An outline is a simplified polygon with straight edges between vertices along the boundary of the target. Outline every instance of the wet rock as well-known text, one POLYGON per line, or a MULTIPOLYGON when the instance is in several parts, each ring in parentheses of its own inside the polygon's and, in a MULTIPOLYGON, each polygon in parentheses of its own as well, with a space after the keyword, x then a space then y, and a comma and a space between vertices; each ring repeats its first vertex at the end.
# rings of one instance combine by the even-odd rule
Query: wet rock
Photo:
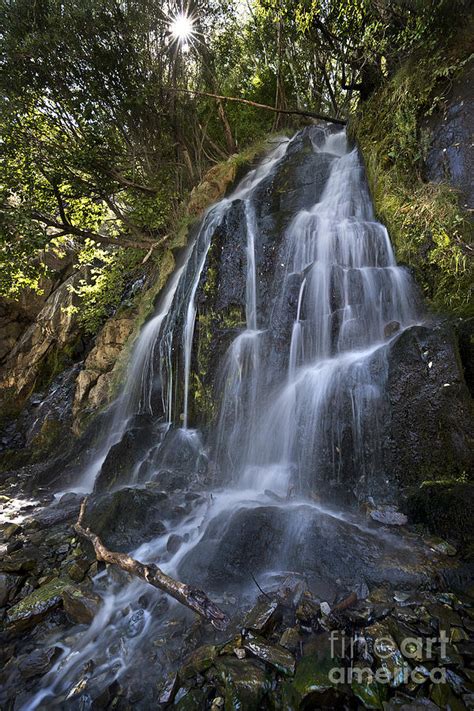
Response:
POLYGON ((204 645, 189 655, 180 669, 179 674, 181 679, 186 679, 204 672, 210 668, 217 656, 218 651, 216 645, 204 645))
POLYGON ((214 682, 225 700, 225 708, 232 709, 257 709, 267 695, 271 688, 271 678, 262 663, 257 660, 248 658, 239 660, 234 657, 221 657, 216 660, 214 665, 209 671, 207 676, 214 682))
POLYGON ((313 627, 317 628, 321 612, 320 605, 313 600, 309 593, 305 593, 302 598, 296 610, 296 617, 305 627, 309 628, 313 627))
POLYGON ((104 544, 110 549, 120 551, 129 551, 135 547, 165 532, 165 526, 161 521, 169 516, 169 505, 165 494, 142 488, 124 488, 111 493, 100 495, 95 495, 89 500, 86 512, 85 521, 86 525, 103 540, 104 544))
POLYGON ((85 576, 91 565, 91 561, 84 558, 79 558, 68 568, 67 572, 69 576, 73 581, 78 583, 82 582, 85 576))
POLYGON ((287 649, 294 654, 299 651, 302 638, 300 631, 298 627, 292 627, 286 629, 281 636, 279 641, 279 645, 287 649))
POLYGON ((61 594, 64 588, 67 584, 66 581, 57 578, 35 590, 14 606, 8 610, 6 617, 7 628, 13 633, 17 633, 33 626, 45 618, 48 613, 59 606, 62 601, 61 594))
POLYGON ((449 182, 461 192, 461 204, 466 208, 474 209, 474 190, 472 178, 474 158, 472 148, 472 119, 474 103, 473 99, 474 81, 474 71, 471 61, 457 77, 450 88, 447 100, 442 103, 441 107, 426 119, 427 126, 423 130, 429 129, 430 143, 426 159, 425 168, 427 179, 438 183, 449 182))
POLYGON ((206 693, 201 689, 192 688, 183 691, 182 695, 178 692, 173 708, 174 708, 180 711, 200 711, 206 707, 206 693))
POLYGON ((432 604, 427 606, 428 611, 433 619, 437 621, 439 631, 443 630, 448 637, 452 627, 462 627, 462 621, 458 613, 448 606, 439 604, 432 604))
POLYGON ((13 523, 5 523, 0 526, 0 536, 6 541, 10 541, 11 537, 15 535, 21 531, 21 527, 17 524, 13 523))
POLYGON ((61 595, 65 612, 73 621, 82 624, 90 624, 100 608, 102 601, 100 597, 89 590, 76 586, 69 585, 62 589, 61 595))
POLYGON ((132 479, 132 475, 137 465, 145 456, 155 442, 155 433, 151 422, 144 421, 138 426, 127 429, 121 440, 110 449, 94 484, 94 492, 99 493, 111 491, 119 486, 129 483, 132 479))
MULTIPOLYGON (((388 346, 387 356, 388 360, 387 393, 389 404, 382 434, 384 470, 390 472, 390 487, 395 480, 407 487, 418 485, 425 480, 427 470, 433 480, 440 480, 469 471, 472 460, 472 443, 474 436, 470 394, 464 380, 454 332, 447 323, 413 326, 401 332, 388 346)), ((445 521, 450 517, 452 531, 457 528, 457 514, 446 508, 445 521)))
POLYGON ((10 574, 0 573, 0 607, 2 607, 8 602, 18 589, 20 585, 22 578, 19 576, 12 575, 10 574))
POLYGON ((55 526, 61 523, 76 521, 78 516, 80 507, 83 497, 82 495, 72 494, 65 494, 59 501, 34 514, 34 520, 43 527, 55 526))
POLYGON ((184 541, 183 537, 177 534, 171 534, 168 539, 166 548, 169 553, 173 555, 178 551, 184 541))
POLYGON ((400 323, 397 321, 392 321, 388 323, 387 323, 384 328, 384 338, 388 339, 390 338, 396 333, 400 330, 400 323))
POLYGON ((43 675, 48 671, 52 664, 54 657, 58 654, 59 650, 53 647, 51 648, 34 650, 32 653, 21 658, 18 663, 19 671, 24 679, 29 679, 34 677, 43 675))
POLYGON ((365 629, 365 635, 372 645, 373 652, 378 668, 385 670, 387 676, 387 680, 391 687, 397 687, 404 683, 405 675, 410 671, 410 667, 403 657, 397 644, 391 633, 390 628, 381 623, 377 623, 365 629))
MULTIPOLYGON (((366 679, 367 673, 365 669, 361 677, 366 680, 359 681, 358 678, 353 678, 351 682, 351 689, 355 696, 361 701, 364 709, 384 709, 384 703, 387 697, 387 687, 379 684, 373 679, 366 679)), ((355 665, 355 671, 357 671, 357 667, 355 665)))
POLYGON ((168 675, 163 684, 160 690, 158 700, 159 703, 164 705, 172 703, 172 702, 179 687, 179 678, 177 672, 173 672, 168 675))
POLYGON ((268 643, 262 638, 256 635, 250 634, 244 638, 243 645, 246 650, 264 662, 272 666, 280 672, 287 675, 292 675, 295 670, 295 658, 288 650, 268 643))
POLYGON ((449 684, 438 683, 432 685, 430 693, 430 699, 441 709, 449 709, 449 711, 464 711, 466 707, 462 701, 455 696, 449 684))
POLYGON ((29 572, 37 568, 40 554, 37 548, 33 547, 25 547, 21 549, 3 557, 0 561, 0 571, 8 573, 11 572, 29 572))
POLYGON ((249 612, 244 619, 243 623, 243 627, 264 634, 269 632, 276 625, 281 614, 280 613, 278 601, 265 598, 258 601, 256 605, 249 612))
POLYGON ((298 663, 293 681, 292 680, 291 687, 302 708, 336 708, 337 691, 329 676, 332 669, 337 665, 337 661, 333 659, 329 656, 321 658, 311 655, 305 655, 298 663))
POLYGON ((399 511, 395 506, 388 505, 382 506, 370 512, 370 518, 379 523, 390 526, 401 526, 406 524, 408 520, 407 516, 399 511))

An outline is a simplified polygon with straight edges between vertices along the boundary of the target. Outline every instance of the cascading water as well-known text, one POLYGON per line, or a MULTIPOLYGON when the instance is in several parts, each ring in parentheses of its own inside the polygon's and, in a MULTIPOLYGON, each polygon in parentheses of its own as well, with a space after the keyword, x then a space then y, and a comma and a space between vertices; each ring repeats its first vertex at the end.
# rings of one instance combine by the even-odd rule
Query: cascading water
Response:
MULTIPOLYGON (((234 192, 208 211, 182 267, 174 274, 156 315, 142 330, 108 438, 82 484, 89 489, 110 448, 122 435, 132 414, 143 411, 162 418, 180 437, 171 441, 180 452, 191 439, 202 449, 201 436, 189 428, 197 299, 213 237, 238 201, 242 201, 245 226, 245 322, 228 347, 219 373, 220 400, 214 428, 207 437, 206 454, 218 484, 210 495, 198 479, 189 479, 175 510, 170 507, 166 533, 144 544, 133 554, 141 560, 157 561, 164 570, 192 583, 205 584, 207 592, 237 585, 241 595, 252 585, 250 571, 265 576, 266 585, 286 571, 310 572, 326 582, 363 574, 379 565, 384 547, 401 545, 387 536, 375 535, 350 514, 326 508, 316 501, 319 494, 347 480, 366 495, 377 480, 385 479, 380 453, 378 422, 383 412, 388 333, 401 331, 417 320, 416 296, 408 274, 396 265, 386 229, 375 221, 358 152, 347 147, 345 134, 307 128, 315 164, 328 168, 319 195, 302 208, 293 211, 272 252, 275 276, 267 289, 260 285, 258 259, 263 226, 260 204, 271 191, 273 177, 290 158, 292 141, 282 140, 268 158, 241 182, 234 192), (348 530, 355 546, 370 546, 370 563, 359 560, 355 569, 347 543, 348 530), (180 539, 178 550, 169 550, 170 535, 180 539), (156 375, 159 381, 159 408, 156 404, 156 375)), ((33 710, 48 700, 59 707, 83 672, 83 664, 93 655, 99 662, 93 677, 102 686, 140 666, 139 648, 149 639, 165 634, 170 614, 182 614, 174 608, 163 614, 163 599, 138 581, 122 587, 101 573, 96 584, 106 603, 85 637, 78 633, 61 643, 64 651, 45 679, 42 690, 23 708, 33 710), (139 596, 145 592, 151 597, 146 610, 140 609, 139 596)), ((145 469, 138 467, 125 483, 154 480, 157 486, 171 465, 168 451, 153 446, 145 469)), ((166 665, 162 658, 157 664, 156 675, 166 665)))

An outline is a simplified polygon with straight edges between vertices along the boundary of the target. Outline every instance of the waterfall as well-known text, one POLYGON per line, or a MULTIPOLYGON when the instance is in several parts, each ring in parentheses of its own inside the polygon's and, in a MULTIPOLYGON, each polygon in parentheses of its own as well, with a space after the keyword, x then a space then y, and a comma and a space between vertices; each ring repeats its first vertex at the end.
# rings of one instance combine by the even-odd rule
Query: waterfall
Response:
MULTIPOLYGON (((372 531, 346 511, 321 505, 323 496, 340 492, 367 496, 378 481, 385 492, 392 486, 384 470, 380 447, 380 427, 386 408, 387 350, 393 338, 418 321, 416 292, 407 271, 397 266, 386 229, 375 220, 359 154, 347 145, 345 133, 312 126, 290 141, 284 139, 230 194, 207 211, 180 266, 171 279, 158 304, 156 315, 144 326, 135 346, 124 386, 112 413, 108 434, 81 483, 89 491, 112 446, 120 441, 135 413, 144 412, 165 423, 169 443, 154 442, 148 454, 145 474, 139 462, 124 484, 153 482, 149 491, 166 500, 166 531, 142 544, 134 553, 139 560, 157 562, 164 571, 212 591, 236 585, 240 595, 255 594, 250 572, 270 586, 293 570, 325 582, 347 577, 351 586, 364 577, 361 570, 380 565, 388 537, 372 531), (199 297, 213 240, 219 228, 225 230, 232 206, 243 208, 242 262, 245 322, 227 341, 215 375, 217 411, 208 433, 193 430, 192 385, 199 297), (264 209, 275 179, 295 162, 295 153, 303 168, 298 188, 282 179, 279 185, 280 209, 287 221, 276 227, 264 209), (209 462, 209 472, 201 477, 181 463, 191 449, 209 462), (178 485, 165 483, 175 467, 181 476, 178 485), (356 559, 346 550, 348 537, 353 545, 360 545, 356 559), (171 535, 180 540, 178 549, 170 549, 171 535), (265 249, 266 275, 261 266, 265 249), (367 546, 367 560, 361 559, 367 546)), ((35 698, 25 708, 34 710, 49 696, 65 697, 90 655, 96 656, 103 686, 132 668, 139 645, 168 635, 167 620, 176 610, 143 615, 147 622, 130 644, 126 642, 129 619, 138 608, 146 586, 138 582, 118 586, 103 573, 96 578, 105 603, 86 636, 68 642, 35 698)))

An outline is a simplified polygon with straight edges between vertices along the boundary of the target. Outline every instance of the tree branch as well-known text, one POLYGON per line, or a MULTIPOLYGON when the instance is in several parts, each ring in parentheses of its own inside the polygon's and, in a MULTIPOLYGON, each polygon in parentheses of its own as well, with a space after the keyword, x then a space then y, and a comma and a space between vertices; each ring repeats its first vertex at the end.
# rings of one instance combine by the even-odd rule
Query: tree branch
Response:
POLYGON ((236 102, 277 113, 293 115, 299 115, 317 119, 341 125, 346 125, 347 121, 343 119, 316 113, 300 109, 283 109, 255 102, 250 100, 237 97, 232 97, 194 90, 174 87, 165 87, 169 91, 183 93, 194 95, 203 96, 220 100, 236 102))
POLYGON ((38 221, 48 227, 52 227, 59 230, 62 235, 68 234, 83 239, 90 239, 102 245, 119 247, 120 246, 131 247, 139 249, 148 249, 151 244, 150 240, 143 241, 129 240, 123 237, 119 240, 102 235, 96 232, 81 229, 69 223, 63 223, 49 216, 34 210, 31 215, 33 219, 38 221))
POLYGON ((163 591, 210 622, 216 629, 223 630, 229 625, 229 619, 226 614, 222 611, 208 598, 204 592, 174 579, 167 575, 159 568, 153 564, 146 565, 134 559, 127 554, 108 550, 98 536, 82 525, 88 497, 85 497, 81 504, 78 520, 74 527, 75 531, 86 538, 92 543, 98 560, 118 566, 123 570, 142 579, 151 585, 163 591))

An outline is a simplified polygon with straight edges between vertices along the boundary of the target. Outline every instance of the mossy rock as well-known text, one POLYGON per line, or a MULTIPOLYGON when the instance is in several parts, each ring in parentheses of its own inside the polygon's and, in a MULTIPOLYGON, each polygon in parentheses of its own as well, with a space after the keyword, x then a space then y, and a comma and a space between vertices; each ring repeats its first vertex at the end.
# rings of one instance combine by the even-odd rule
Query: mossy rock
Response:
POLYGON ((406 61, 366 102, 360 104, 356 115, 351 118, 350 134, 358 143, 364 156, 368 179, 377 216, 387 226, 399 261, 410 266, 427 300, 435 309, 466 316, 473 313, 472 299, 473 263, 468 256, 473 237, 473 224, 469 214, 460 206, 458 191, 446 182, 428 182, 424 179, 425 163, 432 137, 427 125, 439 106, 449 98, 448 93, 453 81, 463 75, 469 58, 472 28, 465 26, 434 50, 421 48, 406 61))
POLYGON ((224 711, 237 711, 241 709, 248 711, 256 711, 261 708, 262 702, 270 691, 272 687, 272 678, 261 662, 251 659, 240 659, 224 656, 217 659, 213 667, 208 671, 207 676, 215 683, 225 700, 224 711))
POLYGON ((33 626, 42 620, 51 611, 59 606, 62 601, 61 595, 63 590, 68 584, 68 582, 59 578, 56 578, 34 591, 14 606, 7 612, 6 621, 8 630, 15 633, 20 632, 33 626))
POLYGON ((472 512, 474 501, 474 482, 465 482, 453 480, 424 481, 420 487, 412 489, 408 492, 405 505, 406 512, 411 522, 424 525, 429 531, 443 537, 462 542, 468 542, 474 540, 474 519, 472 512))

